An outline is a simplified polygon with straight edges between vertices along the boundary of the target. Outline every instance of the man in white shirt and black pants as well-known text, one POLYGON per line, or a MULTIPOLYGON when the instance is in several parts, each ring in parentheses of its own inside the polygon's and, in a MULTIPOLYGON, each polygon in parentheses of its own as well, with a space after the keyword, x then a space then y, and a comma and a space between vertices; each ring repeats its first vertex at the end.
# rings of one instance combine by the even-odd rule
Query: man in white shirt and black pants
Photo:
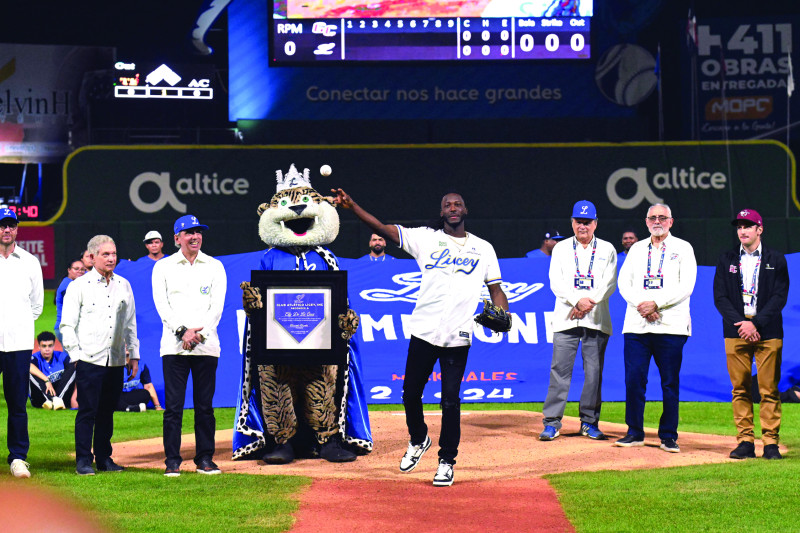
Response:
POLYGON ((616 289, 616 250, 611 243, 594 237, 597 224, 596 208, 592 202, 583 199, 574 205, 571 219, 574 237, 560 241, 552 250, 549 273, 551 291, 556 295, 555 309, 552 316, 553 348, 549 387, 543 409, 544 429, 538 438, 547 442, 558 437, 570 387, 574 363, 580 344, 584 373, 584 384, 580 400, 579 412, 581 423, 580 434, 596 440, 605 440, 605 436, 598 428, 601 405, 601 389, 605 350, 612 331, 608 300, 616 289))
POLYGON ((417 260, 422 272, 422 281, 417 302, 408 324, 411 334, 403 387, 403 400, 410 437, 408 448, 400 463, 401 472, 412 472, 431 443, 423 414, 422 393, 437 360, 440 364, 442 389, 441 396, 442 424, 439 442, 439 465, 433 480, 433 486, 450 486, 453 482, 453 470, 460 440, 460 388, 472 339, 473 319, 483 287, 487 285, 493 304, 507 310, 508 300, 501 287, 501 277, 498 260, 491 244, 465 231, 464 225, 467 209, 461 194, 447 193, 441 200, 440 220, 431 227, 406 228, 402 226, 384 224, 355 203, 342 189, 337 189, 335 203, 350 210, 376 233, 399 246, 417 260))
POLYGON ((0 208, 0 372, 3 376, 3 388, 8 412, 7 431, 8 461, 12 475, 18 478, 29 478, 30 474, 26 460, 30 444, 28 432, 27 404, 30 361, 34 336, 34 322, 43 310, 43 286, 41 266, 37 258, 16 244, 18 222, 15 212, 8 208, 0 208))
POLYGON ((214 462, 216 425, 212 401, 215 392, 216 372, 221 351, 217 329, 223 310, 227 284, 226 273, 221 262, 201 251, 204 230, 209 228, 192 215, 185 215, 174 223, 174 238, 178 252, 157 262, 152 273, 153 299, 163 324, 160 352, 162 359, 165 393, 163 428, 163 439, 165 454, 165 476, 176 477, 180 475, 181 456, 180 451, 182 420, 188 377, 192 373, 196 453, 194 459, 197 472, 203 474, 220 474, 220 470, 214 462))
POLYGON ((113 272, 117 262, 116 245, 108 235, 97 235, 90 240, 87 247, 94 262, 94 269, 70 283, 65 294, 60 328, 65 349, 76 364, 76 380, 78 411, 75 422, 76 474, 84 476, 94 475, 93 458, 99 471, 118 472, 124 469, 112 460, 113 413, 119 401, 126 365, 134 378, 138 372, 139 346, 137 334, 134 296, 129 282, 113 272), (130 356, 130 362, 126 364, 126 347, 130 356))
POLYGON ((663 451, 674 453, 680 452, 677 429, 679 420, 679 377, 682 361, 682 350, 691 333, 690 298, 696 281, 697 265, 692 246, 687 242, 670 234, 673 221, 670 207, 655 203, 647 212, 646 223, 651 235, 650 239, 639 241, 632 246, 618 276, 619 292, 627 304, 623 328, 626 395, 626 422, 628 429, 626 436, 616 441, 614 445, 624 447, 643 446, 645 436, 643 426, 646 384, 651 357, 655 360, 660 375, 663 398, 663 413, 660 420, 658 433, 663 451))

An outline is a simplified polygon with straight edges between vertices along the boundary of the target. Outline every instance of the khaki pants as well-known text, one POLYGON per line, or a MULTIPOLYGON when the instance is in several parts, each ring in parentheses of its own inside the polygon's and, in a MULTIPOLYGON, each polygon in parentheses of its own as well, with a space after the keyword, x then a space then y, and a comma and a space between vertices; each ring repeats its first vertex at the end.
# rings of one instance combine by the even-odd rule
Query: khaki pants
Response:
POLYGON ((725 338, 725 345, 728 370, 732 385, 732 404, 734 420, 738 431, 737 442, 754 442, 754 425, 753 404, 751 391, 752 383, 752 362, 755 358, 758 377, 759 391, 761 395, 760 412, 760 419, 763 445, 778 444, 781 415, 781 405, 778 388, 780 376, 783 339, 773 339, 750 343, 741 339, 725 338))

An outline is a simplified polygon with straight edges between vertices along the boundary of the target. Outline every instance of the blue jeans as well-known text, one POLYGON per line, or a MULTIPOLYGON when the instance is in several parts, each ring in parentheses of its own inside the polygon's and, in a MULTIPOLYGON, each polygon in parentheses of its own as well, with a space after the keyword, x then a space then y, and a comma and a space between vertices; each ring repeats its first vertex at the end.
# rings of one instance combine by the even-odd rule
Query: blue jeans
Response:
POLYGON ((17 459, 26 460, 29 447, 28 420, 27 415, 28 384, 31 354, 29 349, 21 351, 0 352, 0 372, 3 376, 3 389, 8 411, 7 428, 8 464, 17 459))
POLYGON ((644 334, 624 333, 624 353, 626 396, 626 423, 628 427, 628 435, 644 440, 643 420, 645 404, 645 394, 651 355, 655 362, 660 374, 663 399, 663 412, 660 419, 658 435, 660 439, 678 439, 677 429, 679 420, 679 375, 682 362, 682 350, 689 336, 662 334, 644 334))

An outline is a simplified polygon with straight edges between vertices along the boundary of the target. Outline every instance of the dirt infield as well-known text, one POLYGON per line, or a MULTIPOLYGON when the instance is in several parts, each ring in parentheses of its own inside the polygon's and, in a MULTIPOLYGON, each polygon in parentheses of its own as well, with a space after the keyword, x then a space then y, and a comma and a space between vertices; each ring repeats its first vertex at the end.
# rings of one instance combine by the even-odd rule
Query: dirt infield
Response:
MULTIPOLYGON (((462 530, 501 531, 572 530, 551 489, 541 475, 577 471, 648 469, 733 461, 727 455, 735 445, 735 438, 682 432, 679 439, 681 453, 667 453, 659 449, 655 430, 647 430, 645 447, 621 448, 612 446, 613 441, 625 434, 625 425, 602 423, 601 428, 610 438, 606 441, 594 441, 578 435, 579 419, 566 417, 559 438, 551 442, 540 442, 536 437, 542 428, 542 414, 523 411, 463 411, 462 416, 462 440, 455 472, 455 484, 448 488, 433 488, 431 481, 436 468, 436 439, 440 426, 440 412, 430 411, 425 414, 434 445, 415 470, 407 475, 398 472, 398 463, 408 443, 403 412, 371 412, 370 417, 375 447, 372 453, 352 463, 334 464, 319 460, 299 460, 289 465, 269 466, 260 461, 230 461, 232 430, 216 432, 217 452, 215 459, 223 471, 266 475, 275 474, 308 476, 315 481, 301 496, 301 505, 294 531, 355 531, 367 525, 378 531, 439 531, 462 530), (346 503, 366 499, 371 503, 358 512, 346 503), (326 510, 349 509, 344 515, 339 511, 333 516, 326 510)), ((122 465, 145 468, 163 468, 163 443, 160 438, 114 444, 114 459, 122 465)), ((184 435, 184 469, 192 471, 193 438, 184 435)))

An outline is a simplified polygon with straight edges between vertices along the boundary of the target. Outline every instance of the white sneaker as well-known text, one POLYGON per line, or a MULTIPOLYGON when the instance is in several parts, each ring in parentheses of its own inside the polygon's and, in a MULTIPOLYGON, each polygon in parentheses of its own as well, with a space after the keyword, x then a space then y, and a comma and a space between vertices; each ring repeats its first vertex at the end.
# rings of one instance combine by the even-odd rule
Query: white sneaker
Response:
POLYGON ((438 468, 433 480, 433 486, 451 486, 453 483, 453 465, 446 462, 442 459, 440 459, 438 468))
POLYGON ((413 445, 410 441, 407 450, 401 460, 400 465, 400 471, 405 473, 410 472, 415 468, 423 455, 430 447, 432 443, 430 437, 426 435, 424 442, 419 445, 413 445))
POLYGON ((54 406, 53 402, 49 400, 46 400, 43 404, 42 406, 43 408, 48 410, 52 410, 54 406))
POLYGON ((62 398, 55 396, 52 401, 53 410, 62 410, 66 409, 66 407, 62 398))
POLYGON ((14 459, 10 465, 10 471, 12 475, 16 478, 30 478, 31 474, 29 470, 29 464, 21 459, 14 459))
POLYGON ((146 412, 146 404, 144 403, 140 403, 139 406, 139 411, 142 412, 146 412))

